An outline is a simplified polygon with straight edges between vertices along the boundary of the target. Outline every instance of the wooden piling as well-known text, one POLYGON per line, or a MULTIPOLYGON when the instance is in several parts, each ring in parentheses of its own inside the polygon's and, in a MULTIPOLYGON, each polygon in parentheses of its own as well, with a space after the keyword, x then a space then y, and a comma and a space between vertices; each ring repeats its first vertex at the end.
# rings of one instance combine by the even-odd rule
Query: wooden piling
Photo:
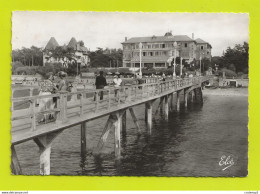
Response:
POLYGON ((97 151, 99 152, 102 148, 106 141, 110 131, 113 124, 113 120, 112 115, 110 115, 103 130, 102 134, 97 146, 97 151))
POLYGON ((33 139, 36 144, 38 145, 40 153, 40 174, 43 175, 50 175, 50 166, 51 168, 50 161, 51 147, 53 140, 64 130, 61 130, 57 132, 54 132, 44 135, 37 137, 33 139))
POLYGON ((171 96, 172 96, 171 101, 171 110, 173 111, 175 107, 174 106, 174 93, 172 93, 171 96))
POLYGON ((125 133, 126 131, 126 127, 127 127, 126 123, 127 117, 126 116, 126 112, 125 110, 122 116, 122 132, 125 133))
POLYGON ((203 96, 202 87, 199 88, 200 98, 200 103, 204 104, 203 103, 203 96))
POLYGON ((16 151, 14 147, 14 145, 12 145, 11 148, 11 168, 12 174, 17 175, 21 175, 22 173, 21 167, 19 163, 18 157, 17 156, 16 151))
POLYGON ((145 122, 147 125, 147 113, 148 115, 147 110, 147 106, 148 106, 146 102, 145 105, 145 122))
POLYGON ((40 152, 40 174, 43 175, 50 175, 50 162, 51 146, 52 145, 47 142, 47 135, 46 135, 34 139, 35 143, 39 146, 40 152))
POLYGON ((176 110, 179 111, 180 111, 180 92, 182 91, 177 91, 177 105, 176 110))
POLYGON ((164 108, 164 112, 165 120, 168 120, 169 110, 169 104, 168 95, 167 95, 163 98, 165 98, 164 106, 165 104, 164 108))
POLYGON ((87 143, 86 140, 87 142, 86 137, 86 131, 87 133, 86 129, 87 130, 86 126, 86 122, 82 122, 84 123, 81 123, 81 154, 84 155, 85 155, 87 151, 87 147, 86 146, 87 143))
POLYGON ((113 124, 115 128, 114 138, 115 142, 115 155, 116 159, 119 159, 121 155, 121 139, 120 141, 121 135, 120 136, 121 132, 121 127, 122 117, 120 117, 119 113, 114 114, 116 115, 115 122, 113 124))
POLYGON ((184 100, 185 108, 187 108, 188 104, 188 100, 189 90, 187 89, 185 90, 184 88, 184 100))
POLYGON ((148 133, 151 134, 152 130, 152 102, 150 101, 146 103, 146 111, 147 121, 146 121, 148 133))
POLYGON ((140 131, 140 127, 138 123, 138 121, 135 115, 134 111, 132 107, 130 107, 129 110, 135 125, 139 133, 140 131))
POLYGON ((161 110, 162 102, 163 102, 160 97, 160 101, 158 107, 157 106, 156 110, 154 114, 156 115, 158 112, 160 108, 161 110))
POLYGON ((191 101, 193 104, 194 100, 194 90, 191 90, 191 101))

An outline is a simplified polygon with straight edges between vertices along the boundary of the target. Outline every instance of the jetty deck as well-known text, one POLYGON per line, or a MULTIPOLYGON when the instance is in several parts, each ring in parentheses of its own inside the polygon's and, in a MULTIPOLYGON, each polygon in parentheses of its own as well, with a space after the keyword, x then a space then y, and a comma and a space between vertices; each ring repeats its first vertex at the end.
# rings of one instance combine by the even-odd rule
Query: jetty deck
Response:
POLYGON ((133 107, 137 105, 145 103, 146 107, 145 112, 147 128, 150 132, 152 128, 152 114, 153 102, 157 99, 161 99, 159 106, 164 103, 164 110, 166 119, 168 119, 169 106, 174 93, 177 93, 177 110, 180 110, 180 92, 184 90, 184 102, 186 107, 189 97, 193 102, 194 98, 202 100, 202 95, 201 86, 212 77, 208 76, 195 77, 180 79, 174 79, 163 82, 153 83, 149 83, 138 85, 124 86, 119 89, 112 87, 106 89, 92 90, 84 90, 70 93, 64 92, 48 95, 12 98, 12 115, 11 120, 12 124, 11 133, 12 137, 11 141, 12 145, 12 168, 14 174, 21 174, 21 170, 17 156, 15 152, 15 145, 32 139, 40 147, 40 173, 46 175, 50 174, 50 160, 51 144, 54 139, 58 135, 64 130, 76 125, 81 125, 81 140, 82 152, 86 151, 86 139, 85 135, 86 127, 86 122, 108 115, 109 115, 108 121, 105 125, 100 141, 97 147, 101 149, 112 127, 115 127, 115 154, 116 158, 120 158, 120 134, 122 130, 126 130, 126 119, 125 114, 128 109, 131 114, 137 130, 140 130, 138 120, 135 115, 133 107), (44 102, 45 106, 37 105, 40 103, 44 102), (103 99, 100 100, 101 93, 103 93, 103 99), (24 107, 18 107, 24 103, 24 107), (117 89, 117 95, 114 94, 117 89))

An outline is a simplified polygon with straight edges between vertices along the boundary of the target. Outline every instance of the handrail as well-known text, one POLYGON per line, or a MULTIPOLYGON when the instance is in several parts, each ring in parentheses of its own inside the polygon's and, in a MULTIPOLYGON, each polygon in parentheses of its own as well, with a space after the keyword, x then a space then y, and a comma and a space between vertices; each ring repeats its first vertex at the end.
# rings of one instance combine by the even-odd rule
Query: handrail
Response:
MULTIPOLYGON (((39 96, 33 96, 17 98, 12 98, 12 103, 17 102, 26 101, 30 102, 28 114, 16 116, 12 116, 12 121, 19 120, 19 118, 31 118, 31 131, 37 130, 37 118, 36 120, 38 114, 43 114, 47 112, 55 112, 56 116, 56 122, 63 122, 67 120, 68 116, 68 109, 75 108, 79 107, 78 113, 80 117, 84 115, 85 110, 84 107, 94 105, 93 110, 94 112, 98 112, 99 110, 109 110, 110 108, 131 102, 140 100, 144 100, 146 98, 156 96, 164 93, 168 91, 181 89, 187 87, 194 85, 200 84, 205 81, 209 79, 209 76, 200 77, 196 77, 179 79, 175 79, 157 82, 158 83, 146 83, 137 85, 123 86, 119 88, 117 97, 115 97, 110 93, 118 88, 111 87, 104 89, 98 89, 86 90, 74 92, 61 92, 54 94, 39 96), (49 110, 44 110, 36 111, 36 104, 37 100, 44 99, 50 99, 54 98, 55 96, 57 100, 56 108, 49 110), (68 106, 68 96, 73 96, 77 94, 76 103, 68 106), (95 94, 95 101, 84 101, 84 99, 87 99, 87 94, 95 94), (107 94, 106 98, 100 101, 98 95, 102 92, 106 92, 107 94), (104 109, 99 108, 103 106, 107 107, 104 109), (117 102, 112 101, 113 99, 117 99, 117 102), (105 104, 101 102, 103 102, 108 102, 105 104)), ((13 108, 12 106, 12 112, 17 112, 13 108)), ((88 107, 87 110, 91 110, 88 107)))

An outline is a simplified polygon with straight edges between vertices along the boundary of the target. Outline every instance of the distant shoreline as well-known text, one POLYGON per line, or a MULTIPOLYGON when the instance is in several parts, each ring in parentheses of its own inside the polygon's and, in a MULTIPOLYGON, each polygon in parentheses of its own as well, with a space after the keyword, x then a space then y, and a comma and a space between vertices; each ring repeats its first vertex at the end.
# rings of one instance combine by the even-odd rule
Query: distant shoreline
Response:
POLYGON ((203 90, 203 94, 205 95, 209 95, 226 96, 244 96, 248 97, 248 88, 223 88, 209 89, 207 88, 203 90))

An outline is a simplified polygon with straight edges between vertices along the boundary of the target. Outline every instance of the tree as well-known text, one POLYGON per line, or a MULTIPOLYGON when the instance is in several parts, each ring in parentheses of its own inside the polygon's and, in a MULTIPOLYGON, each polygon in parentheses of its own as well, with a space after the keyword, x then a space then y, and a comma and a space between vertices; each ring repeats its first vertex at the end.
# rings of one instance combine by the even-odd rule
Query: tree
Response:
POLYGON ((201 71, 204 72, 208 70, 210 66, 211 68, 212 66, 212 65, 211 61, 207 58, 203 58, 201 61, 201 71))
POLYGON ((243 45, 237 44, 234 48, 228 47, 224 54, 223 59, 223 66, 228 68, 230 67, 234 69, 234 66, 237 73, 238 72, 244 72, 248 70, 248 54, 249 48, 248 43, 244 42, 244 44, 243 45), (234 65, 231 65, 232 64, 234 65))
POLYGON ((24 67, 24 66, 20 61, 16 61, 11 63, 12 69, 12 74, 17 74, 16 68, 17 69, 19 67, 24 67))
POLYGON ((89 52, 88 55, 90 59, 90 66, 93 67, 115 67, 113 68, 121 67, 122 65, 122 59, 123 53, 122 49, 112 49, 106 48, 105 50, 101 48, 97 48, 97 50, 92 52, 89 52))
POLYGON ((28 66, 42 66, 43 63, 42 50, 43 49, 33 46, 30 48, 26 48, 24 47, 21 49, 12 50, 12 62, 16 62, 18 61, 22 63, 23 65, 28 66))
POLYGON ((79 45, 83 47, 84 46, 84 42, 81 40, 77 43, 79 43, 79 45))

